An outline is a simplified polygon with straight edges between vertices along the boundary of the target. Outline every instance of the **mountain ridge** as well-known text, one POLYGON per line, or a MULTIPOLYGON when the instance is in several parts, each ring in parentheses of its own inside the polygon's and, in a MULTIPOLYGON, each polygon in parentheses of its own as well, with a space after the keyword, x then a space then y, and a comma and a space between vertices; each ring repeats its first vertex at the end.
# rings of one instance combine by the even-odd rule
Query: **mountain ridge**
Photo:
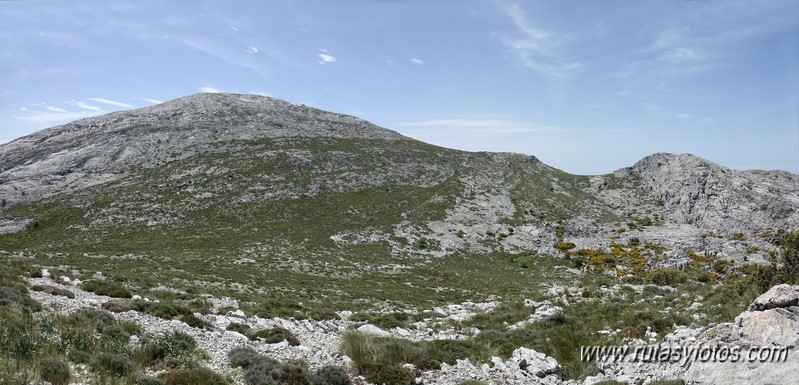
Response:
POLYGON ((7 236, 8 250, 109 255, 205 255, 215 253, 231 260, 268 260, 287 270, 288 258, 301 265, 307 260, 333 258, 329 274, 345 276, 364 259, 373 259, 371 269, 381 272, 401 260, 406 267, 419 267, 436 258, 489 253, 568 255, 569 250, 607 250, 625 243, 664 245, 666 258, 654 251, 645 251, 653 264, 677 266, 689 263, 695 252, 743 261, 768 262, 772 236, 799 223, 799 178, 791 173, 735 171, 689 154, 656 153, 610 174, 591 176, 572 175, 542 163, 534 156, 510 153, 466 152, 426 144, 351 116, 337 114, 260 96, 229 94, 198 94, 141 110, 120 112, 70 123, 0 146, 0 159, 13 159, 0 168, 0 198, 5 199, 3 232, 21 232, 7 236), (24 231, 33 224, 40 226, 37 232, 24 231))

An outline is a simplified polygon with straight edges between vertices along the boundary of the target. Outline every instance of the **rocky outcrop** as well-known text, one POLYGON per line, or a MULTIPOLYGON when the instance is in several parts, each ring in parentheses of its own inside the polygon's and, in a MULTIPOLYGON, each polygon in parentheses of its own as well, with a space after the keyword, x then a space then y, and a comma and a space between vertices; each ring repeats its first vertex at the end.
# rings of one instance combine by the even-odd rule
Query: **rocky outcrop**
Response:
POLYGON ((637 180, 643 190, 648 192, 653 199, 663 205, 671 217, 678 222, 693 224, 706 229, 716 229, 726 233, 742 231, 749 233, 759 231, 768 227, 789 227, 799 221, 799 185, 794 174, 781 171, 738 171, 727 168, 690 154, 677 154, 658 153, 643 159, 630 168, 621 170, 617 173, 637 180))
POLYGON ((799 287, 783 284, 775 286, 752 302, 748 310, 740 314, 734 322, 718 324, 704 330, 686 327, 680 327, 665 337, 662 343, 655 345, 646 345, 641 341, 631 341, 629 348, 625 353, 617 356, 608 355, 597 361, 599 374, 586 379, 584 383, 588 385, 607 380, 612 380, 636 384, 646 384, 652 381, 681 379, 687 384, 696 385, 745 384, 765 385, 793 383, 793 379, 799 377, 799 356, 796 351, 799 342, 799 287), (663 352, 671 354, 660 357, 650 352, 663 352))
MULTIPOLYGON (((513 351, 511 357, 506 361, 496 357, 491 357, 491 364, 475 365, 467 359, 459 360, 454 365, 442 364, 440 372, 427 372, 421 378, 421 383, 446 384, 459 384, 469 380, 476 380, 488 383, 513 385, 518 384, 544 384, 549 385, 562 384, 562 369, 555 359, 532 349, 522 347, 513 351)), ((566 383, 576 383, 570 381, 566 383)))
POLYGON ((721 351, 725 349, 736 349, 740 351, 738 360, 730 358, 721 363, 721 355, 709 360, 695 360, 684 375, 685 384, 727 384, 742 383, 760 385, 788 383, 799 377, 799 356, 796 350, 799 336, 799 287, 782 284, 774 287, 756 299, 749 309, 736 318, 735 323, 723 323, 709 329, 698 336, 697 343, 721 351))

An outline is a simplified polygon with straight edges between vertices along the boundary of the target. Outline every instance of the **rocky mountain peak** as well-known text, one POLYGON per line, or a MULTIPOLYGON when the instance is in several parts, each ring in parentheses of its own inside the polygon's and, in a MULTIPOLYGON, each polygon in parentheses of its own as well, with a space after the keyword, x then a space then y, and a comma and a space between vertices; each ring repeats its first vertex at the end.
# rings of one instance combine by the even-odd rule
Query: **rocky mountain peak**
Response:
POLYGON ((706 229, 727 229, 731 231, 755 232, 771 226, 789 226, 798 219, 792 202, 799 200, 799 195, 793 174, 781 172, 745 171, 733 170, 691 154, 657 153, 644 158, 628 169, 621 169, 619 175, 628 174, 637 179, 643 189, 650 191, 652 197, 666 207, 673 218, 679 222, 693 224, 706 229))
POLYGON ((58 191, 73 190, 116 179, 118 174, 132 169, 149 168, 175 160, 187 158, 202 152, 226 151, 219 144, 250 140, 307 137, 347 138, 392 141, 406 138, 396 132, 376 126, 357 117, 329 112, 265 96, 218 93, 202 93, 173 100, 155 106, 116 112, 100 116, 78 120, 67 124, 43 130, 0 146, 0 193, 8 202, 31 201, 58 191))

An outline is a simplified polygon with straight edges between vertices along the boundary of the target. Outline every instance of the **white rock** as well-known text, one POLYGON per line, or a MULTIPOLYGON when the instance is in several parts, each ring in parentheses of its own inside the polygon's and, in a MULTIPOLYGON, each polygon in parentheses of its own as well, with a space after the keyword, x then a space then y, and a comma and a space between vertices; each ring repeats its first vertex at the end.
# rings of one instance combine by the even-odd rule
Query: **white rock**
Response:
POLYGON ((361 333, 372 335, 380 337, 389 337, 390 333, 376 326, 370 324, 366 324, 357 328, 356 330, 361 333))

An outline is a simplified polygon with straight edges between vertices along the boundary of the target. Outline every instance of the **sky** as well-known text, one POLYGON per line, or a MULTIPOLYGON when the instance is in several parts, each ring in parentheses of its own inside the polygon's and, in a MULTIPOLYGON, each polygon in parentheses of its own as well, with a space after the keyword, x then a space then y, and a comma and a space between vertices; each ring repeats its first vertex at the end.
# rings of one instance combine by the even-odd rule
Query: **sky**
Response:
POLYGON ((1 0, 0 5, 0 143, 76 119, 124 109, 144 107, 197 92, 227 92, 261 94, 340 113, 351 114, 425 142, 461 150, 517 152, 533 155, 553 167, 575 174, 604 174, 629 165, 654 152, 691 153, 734 169, 778 169, 799 172, 799 0, 336 0, 299 0, 221 1, 183 0, 95 1, 1 0))

